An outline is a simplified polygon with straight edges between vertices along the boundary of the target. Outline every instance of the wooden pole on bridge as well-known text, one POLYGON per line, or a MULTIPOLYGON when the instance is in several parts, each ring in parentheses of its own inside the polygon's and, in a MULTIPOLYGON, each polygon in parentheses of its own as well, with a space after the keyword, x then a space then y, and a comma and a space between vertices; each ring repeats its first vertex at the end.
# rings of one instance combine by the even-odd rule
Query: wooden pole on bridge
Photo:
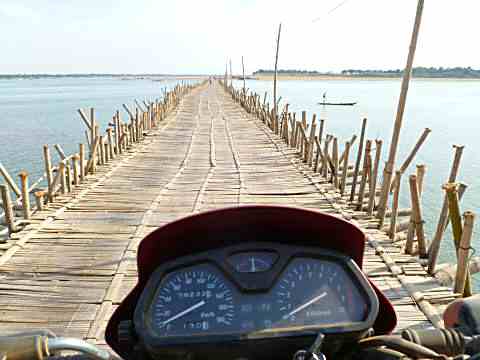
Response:
POLYGON ((276 134, 277 132, 277 126, 278 128, 277 121, 278 117, 277 110, 277 78, 278 62, 279 46, 281 30, 281 24, 280 22, 279 26, 277 38, 276 51, 275 62, 274 79, 273 88, 273 92, 274 120, 274 128, 276 134))
POLYGON ((409 50, 406 67, 404 71, 401 88, 401 90, 393 132, 391 141, 388 159, 383 174, 383 180, 378 210, 379 227, 382 227, 384 221, 393 171, 398 147, 400 132, 402 125, 403 118, 410 80, 412 73, 413 62, 416 48, 423 10, 424 0, 418 0, 415 20, 409 50))

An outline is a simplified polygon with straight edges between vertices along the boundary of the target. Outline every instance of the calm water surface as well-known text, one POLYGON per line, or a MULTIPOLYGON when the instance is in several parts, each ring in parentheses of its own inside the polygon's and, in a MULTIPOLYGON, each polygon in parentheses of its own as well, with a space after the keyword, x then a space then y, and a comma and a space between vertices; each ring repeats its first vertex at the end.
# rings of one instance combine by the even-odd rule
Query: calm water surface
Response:
MULTIPOLYGON (((87 79, 68 78, 64 79, 0 80, 0 160, 13 175, 24 169, 37 179, 43 171, 42 145, 60 143, 68 154, 78 150, 78 142, 85 142, 84 133, 85 126, 75 111, 79 108, 95 107, 98 120, 103 130, 116 109, 122 110, 121 103, 133 104, 133 100, 160 98, 164 87, 172 88, 176 81, 155 82, 148 79, 125 81, 113 78, 99 78, 87 79)), ((415 164, 427 164, 423 201, 427 232, 430 238, 434 232, 443 198, 440 187, 447 179, 453 156, 452 144, 465 145, 459 180, 466 182, 469 186, 462 203, 462 211, 472 210, 479 214, 480 194, 480 110, 477 103, 480 98, 480 81, 430 80, 414 80, 411 84, 400 142, 399 159, 403 161, 425 127, 431 128, 432 132, 407 173, 413 173, 415 164)), ((292 111, 308 110, 309 116, 314 112, 326 119, 326 131, 339 137, 342 143, 360 130, 362 116, 368 117, 367 135, 369 139, 381 138, 385 141, 383 154, 385 159, 391 134, 400 88, 400 80, 332 80, 328 81, 281 81, 278 88, 283 102, 287 100, 292 111), (323 107, 316 105, 326 90, 328 101, 358 101, 355 107, 323 107)), ((452 261, 454 255, 451 236, 448 232, 444 239, 441 255, 443 261, 452 261)), ((271 91, 271 82, 259 81, 247 81, 247 87, 261 94, 271 91)), ((408 185, 404 178, 403 184, 402 206, 409 206, 408 185)), ((479 227, 477 224, 474 243, 476 249, 480 244, 479 227)), ((235 82, 235 86, 241 86, 241 82, 235 82)))
MULTIPOLYGON (((397 160, 398 167, 406 157, 425 128, 429 127, 432 131, 406 174, 415 173, 415 164, 427 164, 423 200, 423 207, 426 222, 425 226, 429 239, 433 236, 443 200, 441 186, 448 178, 453 156, 453 144, 465 146, 458 180, 468 183, 468 188, 461 205, 461 211, 473 210, 478 216, 475 232, 474 247, 478 249, 480 245, 480 111, 478 104, 480 97, 480 81, 450 80, 426 80, 414 79, 410 85, 397 160)), ((347 141, 355 133, 359 135, 362 117, 367 117, 367 139, 380 138, 384 140, 382 160, 386 159, 394 122, 400 89, 400 80, 320 80, 318 81, 279 81, 279 94, 282 98, 281 104, 289 103, 291 110, 299 113, 303 110, 307 110, 309 119, 314 112, 319 116, 326 119, 325 127, 326 131, 339 137, 340 143, 347 141), (328 101, 358 101, 357 105, 350 107, 325 107, 317 105, 325 91, 328 101)), ((263 102, 264 91, 268 92, 267 101, 272 101, 272 83, 265 81, 247 81, 246 87, 260 94, 263 102)), ((453 261, 455 255, 450 231, 443 239, 441 254, 441 261, 453 261)), ((402 206, 409 207, 408 176, 404 176, 402 183, 402 206)), ((237 87, 243 86, 242 82, 238 81, 233 84, 237 87)))

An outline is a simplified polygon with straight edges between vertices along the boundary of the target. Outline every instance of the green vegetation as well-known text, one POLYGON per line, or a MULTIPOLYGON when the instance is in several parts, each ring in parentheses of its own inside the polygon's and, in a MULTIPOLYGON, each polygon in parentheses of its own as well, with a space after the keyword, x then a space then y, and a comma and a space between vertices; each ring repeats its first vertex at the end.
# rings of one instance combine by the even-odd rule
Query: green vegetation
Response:
MULTIPOLYGON (((283 75, 314 76, 319 75, 365 77, 401 77, 403 74, 403 70, 398 69, 392 70, 368 70, 350 69, 344 70, 339 73, 330 73, 324 72, 290 69, 285 70, 279 70, 278 73, 283 75)), ((463 67, 445 68, 441 67, 437 68, 433 67, 415 67, 413 70, 413 76, 423 78, 469 78, 480 79, 480 70, 476 70, 469 67, 463 67)), ((261 69, 256 71, 253 75, 264 75, 273 74, 273 70, 267 70, 261 69)))

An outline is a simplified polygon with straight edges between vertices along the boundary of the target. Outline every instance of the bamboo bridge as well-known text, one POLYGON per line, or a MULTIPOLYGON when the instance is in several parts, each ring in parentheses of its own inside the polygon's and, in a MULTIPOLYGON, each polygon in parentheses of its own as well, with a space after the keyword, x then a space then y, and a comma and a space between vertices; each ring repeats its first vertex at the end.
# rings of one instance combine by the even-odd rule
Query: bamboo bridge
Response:
MULTIPOLYGON (((123 123, 117 111, 105 135, 101 137, 92 111, 90 115, 80 112, 87 129, 88 145, 79 147, 79 153, 68 156, 57 146, 61 159, 58 166, 53 166, 48 146, 44 148, 48 189, 35 192, 35 204, 28 203, 32 190, 26 174, 21 175, 22 185, 15 190, 20 197, 22 221, 15 220, 15 203, 3 186, 3 202, 11 233, 11 238, 0 246, 0 330, 2 334, 37 328, 50 329, 59 335, 82 338, 104 345, 103 334, 107 319, 136 282, 136 249, 142 238, 163 224, 190 214, 216 208, 252 204, 278 204, 304 207, 330 213, 356 223, 367 235, 364 271, 394 304, 399 320, 397 331, 407 327, 444 326, 441 315, 445 306, 459 295, 450 287, 442 286, 415 254, 425 250, 421 235, 406 253, 405 242, 395 236, 402 210, 386 215, 391 227, 383 228, 373 212, 378 192, 371 174, 378 172, 378 161, 372 161, 372 143, 368 142, 363 159, 365 130, 363 126, 356 166, 349 164, 349 150, 355 139, 349 142, 343 155, 338 153, 337 140, 330 137, 328 141, 315 131, 315 119, 307 132, 306 124, 287 118, 282 122, 269 122, 267 107, 258 97, 224 87, 221 82, 211 81, 194 86, 177 86, 172 92, 166 93, 163 102, 139 104, 136 112, 128 111, 129 121, 123 123), (334 144, 331 157, 327 156, 329 144, 334 144), (85 148, 89 149, 89 157, 85 159, 85 148)), ((406 210, 409 221, 417 231, 421 223, 406 210)))

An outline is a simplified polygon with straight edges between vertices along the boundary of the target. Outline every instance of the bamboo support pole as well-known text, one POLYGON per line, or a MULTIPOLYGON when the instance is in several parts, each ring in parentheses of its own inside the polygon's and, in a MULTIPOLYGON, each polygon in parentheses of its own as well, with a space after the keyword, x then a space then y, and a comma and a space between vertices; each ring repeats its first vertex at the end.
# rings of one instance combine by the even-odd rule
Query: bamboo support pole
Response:
POLYGON ((316 156, 314 168, 314 172, 317 172, 319 169, 319 165, 320 161, 323 157, 323 156, 320 143, 319 140, 319 139, 316 135, 315 139, 316 149, 316 156))
POLYGON ((345 145, 344 156, 344 162, 341 182, 341 186, 340 191, 341 195, 344 195, 346 186, 348 170, 349 155, 350 149, 350 143, 348 140, 345 145))
POLYGON ((66 188, 66 192, 69 193, 73 190, 72 189, 71 184, 72 186, 71 169, 70 162, 67 160, 63 160, 65 164, 65 174, 66 188))
MULTIPOLYGON (((273 91, 273 103, 274 111, 273 109, 274 114, 274 118, 277 119, 277 77, 278 63, 279 47, 281 31, 281 22, 279 25, 277 39, 276 48, 275 63, 273 91)), ((277 133, 276 127, 275 129, 274 127, 275 133, 277 133)))
POLYGON ((96 138, 96 133, 95 112, 94 108, 90 108, 90 145, 91 143, 90 152, 90 156, 92 156, 93 152, 93 144, 96 138))
POLYGON ((243 55, 241 58, 242 62, 242 66, 243 82, 243 90, 246 95, 246 88, 245 77, 245 73, 244 60, 243 55))
MULTIPOLYGON (((439 251, 441 242, 448 220, 449 209, 448 208, 448 201, 446 196, 444 196, 444 200, 437 225, 435 234, 429 248, 429 257, 428 272, 433 275, 438 256, 439 251)), ((448 181, 448 183, 453 183, 456 181, 464 146, 454 146, 455 152, 454 158, 448 181)))
POLYGON ((316 125, 317 127, 316 120, 316 115, 314 114, 312 119, 312 123, 310 129, 310 135, 308 145, 307 158, 307 162, 310 167, 312 166, 313 158, 314 146, 314 142, 316 131, 316 125))
POLYGON ((10 233, 16 232, 18 230, 15 221, 12 201, 10 195, 10 191, 7 185, 1 184, 0 185, 0 192, 4 211, 5 215, 5 221, 10 233))
POLYGON ((45 171, 47 179, 48 193, 48 201, 53 201, 53 175, 51 159, 50 151, 48 145, 44 145, 43 148, 44 159, 45 167, 45 171))
POLYGON ((371 166, 370 162, 371 146, 372 143, 371 140, 366 140, 365 151, 363 166, 360 183, 360 187, 358 197, 358 202, 357 209, 363 212, 363 204, 364 202, 366 185, 369 178, 371 166))
POLYGON ((382 227, 387 206, 390 186, 393 173, 400 135, 410 80, 412 73, 413 63, 420 27, 424 4, 424 0, 418 0, 415 19, 409 49, 406 66, 403 75, 399 100, 397 110, 388 157, 383 174, 383 180, 381 194, 378 209, 377 216, 379 220, 379 226, 382 227))
POLYGON ((356 160, 354 173, 350 196, 350 202, 353 202, 355 198, 355 194, 357 182, 358 174, 360 170, 360 166, 362 158, 363 152, 364 143, 367 120, 366 118, 363 118, 362 123, 360 138, 359 146, 358 147, 357 158, 356 160))
POLYGON ((17 197, 20 197, 21 196, 21 192, 17 185, 16 185, 14 181, 4 166, 0 163, 0 173, 3 177, 9 186, 12 191, 14 192, 17 197))
POLYGON ((416 175, 410 175, 409 179, 412 207, 412 214, 414 226, 418 244, 418 250, 420 258, 425 258, 427 255, 427 246, 423 226, 424 222, 421 208, 420 199, 419 182, 416 175))
POLYGON ((44 209, 44 195, 45 195, 44 191, 38 191, 34 193, 36 204, 36 210, 39 211, 43 211, 44 209))
POLYGON ((117 155, 122 153, 122 150, 120 144, 120 135, 121 137, 120 130, 120 117, 118 109, 114 117, 115 129, 114 127, 115 133, 115 143, 116 153, 117 155))
POLYGON ((83 143, 80 143, 79 146, 79 154, 80 176, 80 180, 82 183, 84 179, 86 174, 85 161, 85 148, 83 143))
POLYGON ((332 137, 330 135, 326 135, 326 138, 324 142, 323 160, 322 167, 322 174, 325 179, 329 178, 328 177, 329 169, 329 158, 328 160, 329 155, 328 153, 330 141, 332 140, 332 137))
POLYGON ((399 181, 398 180, 397 185, 395 188, 392 207, 392 216, 390 220, 390 226, 389 235, 392 240, 395 240, 396 229, 399 200, 400 188, 401 182, 401 178, 402 174, 401 173, 398 169, 396 172, 396 176, 398 177, 399 181))
POLYGON ((370 193, 367 211, 368 215, 373 215, 375 204, 376 195, 377 189, 377 183, 379 166, 381 157, 381 153, 383 141, 376 138, 375 143, 375 157, 372 171, 371 175, 372 175, 370 182, 370 193))
MULTIPOLYGON (((412 205, 412 213, 410 216, 410 223, 407 232, 405 248, 405 254, 413 254, 413 246, 414 236, 416 232, 416 223, 415 217, 416 215, 412 205)), ((416 185, 418 193, 418 201, 420 204, 421 196, 423 189, 423 181, 425 173, 426 167, 425 165, 417 165, 416 178, 416 185)))
POLYGON ((334 186, 338 189, 340 184, 339 183, 339 179, 338 175, 339 171, 339 166, 338 145, 338 140, 335 136, 333 139, 332 153, 333 171, 333 182, 334 186))
POLYGON ((100 147, 99 155, 100 165, 104 165, 106 163, 105 156, 104 142, 104 138, 103 136, 99 136, 99 149, 100 147))
MULTIPOLYGON (((426 128, 420 137, 409 155, 401 166, 400 169, 401 173, 403 174, 409 166, 411 162, 415 156, 418 152, 420 148, 425 141, 432 129, 426 128)), ((395 176, 392 182, 390 190, 392 190, 396 185, 397 178, 395 176)))
MULTIPOLYGON (((356 140, 357 137, 358 136, 354 134, 349 142, 350 146, 351 147, 352 147, 356 140)), ((344 151, 341 155, 339 160, 340 166, 345 160, 345 149, 344 151)))
POLYGON ((73 182, 75 186, 78 186, 80 182, 79 181, 79 162, 80 158, 79 154, 74 154, 72 158, 73 176, 73 182))
POLYGON ((91 130, 91 125, 88 118, 84 112, 83 109, 79 109, 77 110, 81 118, 86 126, 88 130, 91 130))
POLYGON ((31 216, 31 210, 29 192, 28 177, 28 173, 25 171, 23 171, 19 173, 20 182, 21 186, 21 190, 22 198, 21 196, 23 215, 24 219, 28 220, 31 216))
POLYGON ((67 190, 66 180, 65 165, 65 164, 62 160, 59 164, 58 174, 60 181, 60 190, 61 194, 65 194, 67 190))
MULTIPOLYGON (((455 247, 458 255, 458 250, 459 250, 463 231, 462 226, 462 221, 460 213, 457 184, 455 183, 448 183, 443 186, 444 191, 445 190, 448 201, 449 215, 452 226, 452 230, 454 241, 455 247)), ((470 275, 467 271, 463 295, 465 297, 471 296, 472 292, 471 287, 470 275)), ((458 262, 458 256, 457 257, 458 262)))
POLYGON ((458 253, 457 268, 455 279, 454 292, 457 293, 463 294, 463 296, 471 296, 469 294, 465 294, 465 291, 469 286, 467 282, 469 277, 469 252, 471 248, 471 241, 473 232, 475 216, 473 212, 468 211, 463 214, 464 222, 463 230, 459 246, 457 253, 458 253))

